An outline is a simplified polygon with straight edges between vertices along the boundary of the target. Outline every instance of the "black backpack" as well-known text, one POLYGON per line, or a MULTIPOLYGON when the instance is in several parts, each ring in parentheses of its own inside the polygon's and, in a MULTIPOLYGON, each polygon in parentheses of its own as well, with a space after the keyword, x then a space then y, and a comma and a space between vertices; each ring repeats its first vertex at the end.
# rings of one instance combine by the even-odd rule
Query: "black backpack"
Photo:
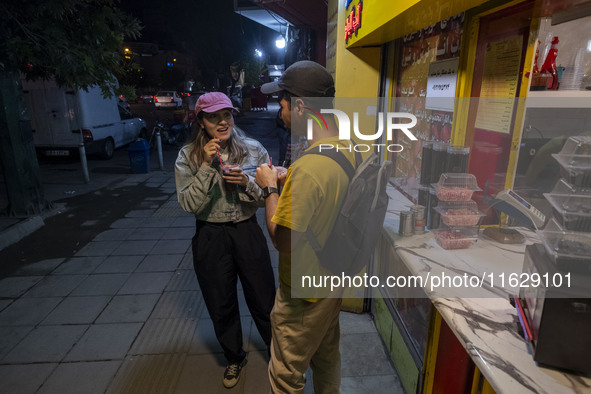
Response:
POLYGON ((381 233, 389 199, 386 189, 392 162, 387 160, 380 164, 377 156, 374 152, 364 161, 358 151, 355 155, 355 169, 344 154, 335 150, 321 151, 317 146, 304 154, 319 154, 330 158, 337 162, 348 175, 350 182, 337 218, 325 244, 321 246, 309 226, 306 231, 307 238, 318 258, 321 266, 333 274, 340 275, 354 275, 359 273, 369 262, 381 233))

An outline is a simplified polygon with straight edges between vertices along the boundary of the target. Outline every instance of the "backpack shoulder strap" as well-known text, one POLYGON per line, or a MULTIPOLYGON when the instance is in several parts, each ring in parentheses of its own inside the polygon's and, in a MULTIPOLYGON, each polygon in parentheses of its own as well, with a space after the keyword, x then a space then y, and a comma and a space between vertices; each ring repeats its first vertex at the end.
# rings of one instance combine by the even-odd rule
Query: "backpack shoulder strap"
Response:
MULTIPOLYGON (((343 169, 348 176, 350 183, 354 177, 356 169, 362 161, 362 157, 360 153, 356 151, 355 154, 355 168, 344 154, 333 149, 321 151, 319 146, 318 146, 305 152, 304 155, 309 154, 315 154, 325 156, 330 158, 339 164, 342 169, 343 169)), ((309 243, 312 248, 317 254, 322 251, 322 247, 310 226, 308 226, 305 233, 309 243)))
POLYGON ((304 154, 315 154, 325 156, 330 158, 338 163, 345 172, 350 180, 352 179, 355 173, 355 170, 359 165, 361 161, 361 155, 359 152, 355 152, 355 168, 351 163, 344 154, 333 149, 321 151, 319 145, 305 152, 304 154))

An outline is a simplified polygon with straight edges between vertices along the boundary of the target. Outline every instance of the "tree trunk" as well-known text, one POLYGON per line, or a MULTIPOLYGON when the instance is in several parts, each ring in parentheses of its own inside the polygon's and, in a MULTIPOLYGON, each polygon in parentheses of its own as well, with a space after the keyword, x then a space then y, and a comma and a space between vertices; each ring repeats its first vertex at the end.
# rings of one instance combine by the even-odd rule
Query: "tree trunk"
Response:
POLYGON ((40 177, 40 172, 36 154, 30 122, 26 109, 18 72, 2 72, 0 76, 0 158, 4 172, 8 201, 7 214, 11 216, 24 217, 40 213, 50 208, 51 204, 46 200, 42 188, 40 177))

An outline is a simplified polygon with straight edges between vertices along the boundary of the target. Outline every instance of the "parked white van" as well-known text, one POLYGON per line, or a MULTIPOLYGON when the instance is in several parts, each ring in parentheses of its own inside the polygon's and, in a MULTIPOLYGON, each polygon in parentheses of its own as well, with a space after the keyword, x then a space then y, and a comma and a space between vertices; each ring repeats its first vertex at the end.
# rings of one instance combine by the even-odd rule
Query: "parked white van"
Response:
POLYGON ((132 114, 117 104, 117 97, 104 98, 100 88, 96 86, 90 87, 88 91, 80 90, 76 91, 59 88, 53 81, 30 81, 22 80, 22 86, 31 121, 35 145, 37 149, 47 155, 60 156, 71 155, 83 140, 88 154, 99 153, 104 159, 110 159, 113 155, 115 149, 135 141, 141 133, 146 136, 146 124, 144 120, 132 114))

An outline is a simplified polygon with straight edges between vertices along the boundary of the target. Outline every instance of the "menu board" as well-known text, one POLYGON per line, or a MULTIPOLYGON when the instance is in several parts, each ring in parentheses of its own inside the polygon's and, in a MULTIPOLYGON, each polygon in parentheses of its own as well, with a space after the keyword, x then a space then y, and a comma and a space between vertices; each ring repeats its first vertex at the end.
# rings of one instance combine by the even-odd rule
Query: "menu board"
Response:
POLYGON ((523 41, 522 36, 515 36, 510 38, 488 43, 485 53, 483 74, 475 127, 481 129, 507 134, 510 133, 511 123, 519 80, 519 74, 523 41))

